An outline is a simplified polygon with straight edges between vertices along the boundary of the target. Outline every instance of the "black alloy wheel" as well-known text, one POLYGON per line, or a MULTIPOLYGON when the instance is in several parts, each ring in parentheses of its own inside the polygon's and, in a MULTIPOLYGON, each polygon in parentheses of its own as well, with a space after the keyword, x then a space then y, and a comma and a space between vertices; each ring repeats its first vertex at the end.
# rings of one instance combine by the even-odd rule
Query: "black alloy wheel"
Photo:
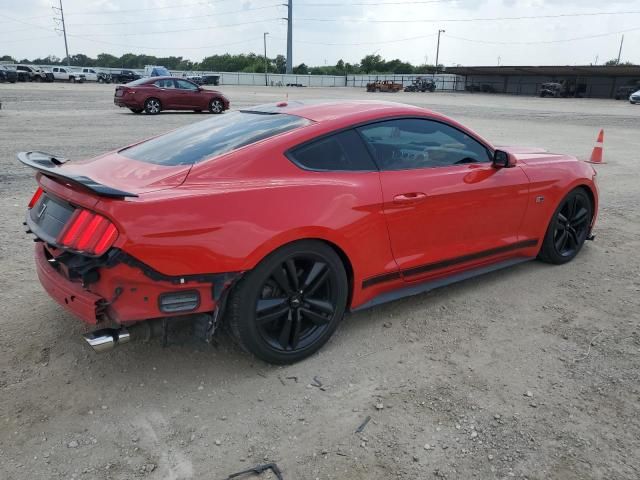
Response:
POLYGON ((301 241, 282 248, 268 257, 236 286, 232 295, 230 309, 230 325, 232 334, 244 348, 269 363, 291 363, 311 355, 328 340, 342 317, 346 306, 348 287, 345 270, 340 259, 332 248, 318 241, 301 241))
POLYGON ((575 257, 582 247, 589 233, 593 212, 593 206, 591 200, 583 188, 578 188, 569 193, 560 204, 556 210, 549 226, 540 255, 541 259, 556 264, 566 263, 575 257))

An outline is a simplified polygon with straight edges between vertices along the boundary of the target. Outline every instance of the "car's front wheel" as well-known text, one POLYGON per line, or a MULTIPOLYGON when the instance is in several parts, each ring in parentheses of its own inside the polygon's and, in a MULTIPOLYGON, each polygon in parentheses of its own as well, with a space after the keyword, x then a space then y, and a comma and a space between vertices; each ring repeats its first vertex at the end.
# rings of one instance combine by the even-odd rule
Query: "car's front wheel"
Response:
POLYGON ((223 102, 219 99, 212 99, 209 105, 209 109, 211 113, 219 114, 223 112, 224 111, 224 107, 223 102))
POLYGON ((318 241, 304 240, 287 245, 266 257, 257 267, 242 278, 231 293, 227 315, 227 327, 240 346, 264 361, 276 364, 292 363, 310 356, 326 343, 335 330, 345 311, 348 295, 348 282, 344 266, 338 255, 330 246, 318 241))
POLYGON ((583 188, 577 188, 570 192, 562 201, 554 213, 547 230, 539 256, 541 260, 555 264, 564 264, 573 259, 581 249, 588 236, 593 215, 593 206, 590 198, 583 188))
POLYGON ((158 114, 161 110, 161 105, 160 100, 159 100, 155 98, 150 98, 145 101, 144 108, 144 110, 149 114, 153 115, 158 114))

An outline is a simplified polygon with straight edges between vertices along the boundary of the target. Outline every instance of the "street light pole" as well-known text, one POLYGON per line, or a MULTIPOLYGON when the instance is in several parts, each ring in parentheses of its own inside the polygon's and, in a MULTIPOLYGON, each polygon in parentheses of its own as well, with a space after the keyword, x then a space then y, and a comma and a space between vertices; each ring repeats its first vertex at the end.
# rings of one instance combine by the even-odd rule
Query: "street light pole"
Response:
POLYGON ((439 53, 440 41, 440 37, 441 33, 445 33, 445 30, 440 30, 439 28, 438 33, 437 45, 436 62, 435 69, 436 75, 438 72, 438 67, 439 53))
POLYGON ((620 44, 619 53, 618 55, 616 64, 618 64, 620 63, 621 55, 624 39, 624 35, 623 33, 620 44))
POLYGON ((268 66, 267 51, 266 36, 270 33, 268 32, 264 32, 264 51, 265 71, 265 86, 268 86, 268 66))

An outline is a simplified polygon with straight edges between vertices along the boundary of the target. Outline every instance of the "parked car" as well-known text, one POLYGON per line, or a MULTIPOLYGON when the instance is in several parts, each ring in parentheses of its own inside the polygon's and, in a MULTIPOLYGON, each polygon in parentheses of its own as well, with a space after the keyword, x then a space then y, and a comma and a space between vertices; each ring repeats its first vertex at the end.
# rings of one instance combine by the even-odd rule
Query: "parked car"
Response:
POLYGON ((54 77, 53 73, 50 68, 40 68, 40 70, 45 76, 45 82, 54 82, 54 77))
POLYGON ((15 83, 18 78, 17 71, 14 69, 5 65, 0 65, 0 82, 4 82, 15 83))
POLYGON ((103 71, 101 71, 97 73, 97 82, 100 83, 110 83, 113 81, 112 76, 109 72, 103 71))
POLYGON ((190 81, 198 85, 202 85, 204 84, 204 80, 202 76, 194 73, 192 72, 185 72, 182 74, 182 78, 185 78, 190 81))
POLYGON ((203 85, 209 85, 218 86, 220 77, 219 75, 205 74, 201 76, 203 85))
POLYGON ((83 83, 85 80, 85 75, 68 67, 52 67, 53 78, 57 81, 66 81, 72 83, 78 82, 79 83, 83 83))
POLYGON ((47 81, 47 76, 45 72, 39 68, 35 66, 27 65, 16 65, 16 70, 18 77, 18 81, 47 81))
POLYGON ((640 89, 640 81, 634 82, 623 86, 619 86, 616 90, 614 97, 617 100, 624 99, 628 99, 631 94, 640 89))
POLYGON ((403 89, 402 84, 398 83, 388 80, 382 81, 377 81, 366 84, 366 88, 367 92, 390 92, 394 93, 399 91, 403 89))
POLYGON ((291 363, 312 355, 330 338, 346 311, 356 311, 537 258, 553 264, 564 264, 575 258, 592 234, 598 208, 596 173, 590 164, 569 156, 529 147, 497 147, 451 118, 418 107, 382 102, 339 101, 321 104, 284 103, 246 109, 214 117, 89 160, 73 161, 42 152, 24 152, 17 155, 21 162, 37 171, 38 188, 28 206, 25 222, 38 241, 35 245, 36 272, 44 288, 61 306, 98 330, 84 337, 98 351, 153 332, 166 333, 166 326, 178 316, 208 340, 223 325, 243 348, 270 363, 291 363))
POLYGON ((110 74, 112 83, 125 84, 142 78, 140 75, 131 70, 122 69, 124 70, 112 72, 110 74))
POLYGON ((148 77, 172 76, 170 72, 166 67, 162 66, 146 65, 144 69, 144 77, 148 77))
POLYGON ((436 84, 433 79, 429 79, 421 77, 416 77, 412 82, 412 84, 404 88, 404 92, 434 92, 436 89, 436 84))
POLYGON ((640 90, 638 90, 630 95, 629 97, 629 101, 631 104, 635 104, 640 103, 640 90))
POLYGON ((85 81, 88 81, 97 82, 98 78, 98 75, 96 70, 92 68, 83 67, 79 69, 76 71, 84 75, 85 79, 85 81))
POLYGON ((219 91, 205 89, 183 78, 171 77, 153 77, 138 80, 116 88, 114 95, 114 104, 120 107, 125 107, 136 113, 158 114, 163 110, 191 110, 198 111, 208 110, 213 113, 222 113, 229 108, 229 100, 219 91))

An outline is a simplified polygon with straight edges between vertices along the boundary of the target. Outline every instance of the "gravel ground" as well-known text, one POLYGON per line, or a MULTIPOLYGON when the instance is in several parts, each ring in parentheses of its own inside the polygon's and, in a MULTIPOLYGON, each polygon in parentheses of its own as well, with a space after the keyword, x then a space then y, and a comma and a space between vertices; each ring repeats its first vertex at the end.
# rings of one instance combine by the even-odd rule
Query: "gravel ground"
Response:
POLYGON ((422 105, 449 114, 498 144, 536 145, 586 158, 601 127, 605 129, 606 165, 598 167, 602 202, 596 241, 588 244, 576 260, 562 268, 532 262, 347 317, 331 341, 317 355, 291 367, 272 367, 242 353, 223 335, 215 349, 179 336, 167 350, 157 343, 129 345, 100 356, 91 353, 79 336, 86 329, 47 297, 38 283, 32 260, 32 243, 21 227, 26 204, 35 188, 33 173, 16 162, 16 151, 38 148, 74 158, 87 157, 204 118, 206 114, 168 113, 154 117, 135 115, 112 105, 113 86, 50 84, 1 84, 0 123, 0 289, 0 479, 219 479, 259 463, 274 461, 281 467, 285 480, 328 479, 505 479, 636 479, 640 477, 640 209, 640 107, 611 100, 547 99, 477 94, 371 94, 355 89, 286 89, 251 87, 222 87, 234 107, 290 99, 317 98, 380 98, 422 105), (354 431, 370 416, 371 420, 360 434, 354 431))

